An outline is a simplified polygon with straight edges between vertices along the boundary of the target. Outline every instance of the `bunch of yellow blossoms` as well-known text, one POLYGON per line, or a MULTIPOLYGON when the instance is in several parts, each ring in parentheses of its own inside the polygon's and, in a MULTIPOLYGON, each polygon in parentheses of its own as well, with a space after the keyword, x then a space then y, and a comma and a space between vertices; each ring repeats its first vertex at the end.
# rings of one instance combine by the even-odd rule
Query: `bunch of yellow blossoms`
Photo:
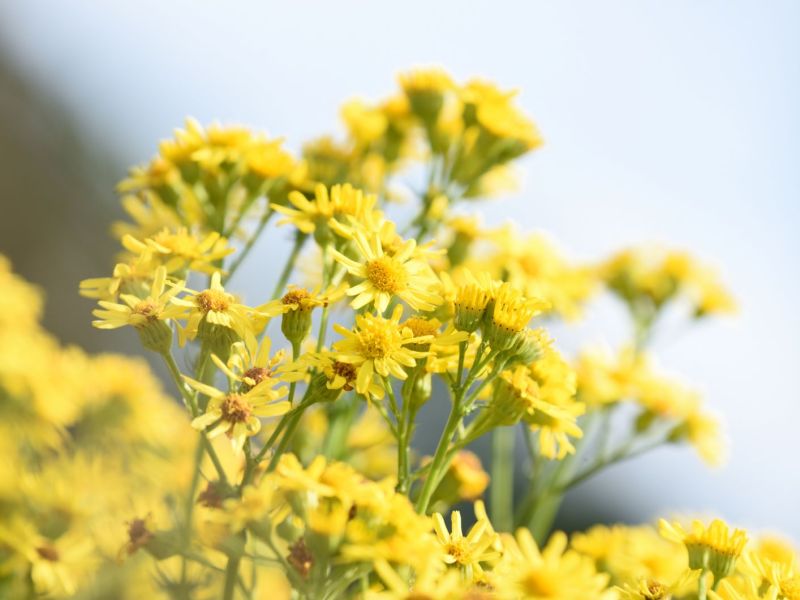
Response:
POLYGON ((689 322, 734 309, 733 301, 708 270, 686 254, 652 248, 630 249, 598 264, 575 264, 544 235, 525 236, 509 226, 490 230, 464 211, 472 201, 503 189, 515 160, 543 144, 537 129, 515 103, 515 94, 478 79, 460 85, 439 69, 403 73, 398 94, 376 104, 352 100, 342 110, 348 137, 313 141, 295 158, 276 141, 243 129, 187 123, 148 165, 134 169, 119 188, 131 221, 114 225, 123 249, 110 276, 82 281, 81 294, 97 301, 95 327, 131 330, 168 371, 180 405, 169 402, 143 365, 114 357, 90 358, 59 346, 37 327, 39 296, 0 263, 0 384, 4 461, 0 475, 0 597, 404 599, 689 599, 800 598, 796 552, 770 537, 748 547, 746 534, 723 523, 661 524, 661 537, 653 527, 596 527, 571 539, 551 527, 565 492, 608 466, 666 444, 689 443, 711 464, 724 456, 719 427, 694 391, 658 370, 650 353, 666 306, 688 306, 689 322), (562 354, 540 322, 581 318, 585 304, 605 290, 619 297, 631 318, 631 343, 615 352, 583 351, 573 359, 562 354), (276 282, 251 303, 230 285, 258 240, 289 230, 293 244, 276 282), (420 454, 417 426, 428 402, 450 407, 432 456, 420 454), (392 201, 409 195, 397 175, 426 172, 415 195, 416 214, 394 219, 392 201), (493 438, 489 472, 470 446, 485 435, 493 438), (527 461, 515 464, 516 444, 524 439, 527 461), (468 515, 452 508, 464 500, 474 504, 468 515))

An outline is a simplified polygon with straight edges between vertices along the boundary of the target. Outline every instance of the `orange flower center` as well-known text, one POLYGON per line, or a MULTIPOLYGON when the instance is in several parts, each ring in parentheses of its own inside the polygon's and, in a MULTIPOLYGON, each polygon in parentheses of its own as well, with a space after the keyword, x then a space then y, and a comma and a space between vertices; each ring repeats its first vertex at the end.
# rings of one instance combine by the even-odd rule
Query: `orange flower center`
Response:
POLYGON ((207 313, 211 311, 220 312, 226 311, 231 305, 230 295, 222 291, 212 289, 208 289, 196 295, 195 300, 197 305, 203 312, 207 313))
POLYGON ((221 406, 222 418, 226 421, 233 423, 242 423, 247 421, 252 414, 252 408, 243 396, 236 394, 229 394, 224 400, 221 406))
POLYGON ((366 264, 366 274, 367 278, 375 288, 382 292, 393 294, 406 288, 408 281, 408 275, 404 267, 400 262, 393 258, 388 256, 384 256, 377 259, 370 261, 366 264))

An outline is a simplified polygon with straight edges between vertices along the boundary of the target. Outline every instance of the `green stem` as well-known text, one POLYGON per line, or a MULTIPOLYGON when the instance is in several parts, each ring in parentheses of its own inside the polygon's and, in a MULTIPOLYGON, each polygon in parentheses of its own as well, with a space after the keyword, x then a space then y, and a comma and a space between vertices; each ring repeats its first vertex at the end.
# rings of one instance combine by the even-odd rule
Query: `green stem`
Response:
POLYGON ((416 509, 418 513, 425 514, 431 499, 440 479, 440 473, 447 457, 450 442, 461 420, 461 414, 458 397, 454 402, 447 422, 443 430, 435 452, 433 460, 416 504, 416 509))
POLYGON ((286 263, 272 294, 272 299, 278 298, 282 293, 294 268, 295 263, 308 236, 300 231, 296 232, 294 244, 290 254, 287 259, 286 263))
MULTIPOLYGON (((410 409, 411 403, 408 398, 403 397, 403 401, 402 412, 398 414, 397 430, 398 434, 397 439, 397 474, 398 482, 395 490, 401 493, 406 493, 408 490, 409 474, 409 442, 408 438, 410 415, 410 409)), ((384 385, 391 399, 392 405, 396 406, 397 404, 391 383, 388 378, 384 378, 384 385)))
POLYGON ((497 427, 493 433, 491 472, 490 503, 492 522, 496 529, 502 531, 511 531, 513 526, 514 456, 515 427, 497 427))
POLYGON ((223 279, 223 285, 228 282, 251 251, 254 245, 269 222, 275 212, 269 208, 262 217, 257 227, 231 265, 223 279))
POLYGON ((698 600, 707 600, 707 576, 708 570, 703 568, 699 577, 698 582, 698 600))
POLYGON ((233 600, 238 577, 238 573, 240 558, 238 557, 229 557, 225 570, 224 588, 223 595, 223 600, 233 600))
MULTIPOLYGON (((173 357, 171 352, 166 352, 161 354, 175 383, 179 390, 193 418, 197 416, 198 410, 196 399, 194 395, 189 392, 184 382, 181 374, 173 357)), ((219 480, 227 485, 227 477, 223 466, 216 452, 204 431, 201 434, 202 441, 206 452, 209 456, 218 474, 219 480)))
MULTIPOLYGON (((205 449, 202 438, 203 434, 201 432, 198 436, 198 442, 193 461, 194 465, 192 479, 187 497, 185 511, 184 536, 183 545, 187 553, 191 545, 193 512, 195 503, 195 497, 200 479, 200 466, 205 449)), ((188 558, 184 555, 182 559, 181 572, 181 589, 184 589, 187 578, 188 558)))

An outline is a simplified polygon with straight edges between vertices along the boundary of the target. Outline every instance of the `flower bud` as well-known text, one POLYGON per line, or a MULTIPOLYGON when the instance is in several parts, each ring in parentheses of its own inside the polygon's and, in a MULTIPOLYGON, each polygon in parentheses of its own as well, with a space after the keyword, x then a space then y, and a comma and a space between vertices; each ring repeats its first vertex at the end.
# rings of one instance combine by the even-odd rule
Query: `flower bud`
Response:
POLYGON ((144 347, 157 353, 164 354, 168 353, 171 349, 173 332, 171 327, 163 321, 159 320, 149 320, 142 325, 136 328, 140 337, 141 342, 144 347))

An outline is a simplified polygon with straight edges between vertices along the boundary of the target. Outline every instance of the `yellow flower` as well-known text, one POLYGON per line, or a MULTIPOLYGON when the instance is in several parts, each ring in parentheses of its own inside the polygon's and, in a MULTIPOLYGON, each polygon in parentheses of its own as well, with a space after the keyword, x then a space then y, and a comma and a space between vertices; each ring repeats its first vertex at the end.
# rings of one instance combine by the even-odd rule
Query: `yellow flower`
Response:
POLYGON ((737 558, 741 555, 748 540, 746 533, 742 530, 736 529, 731 531, 726 523, 718 519, 713 520, 710 525, 706 527, 700 520, 692 520, 691 528, 688 532, 678 523, 670 523, 662 519, 658 522, 660 531, 666 539, 683 544, 687 548, 690 568, 708 570, 712 571, 716 582, 728 576, 733 572, 737 558))
POLYGON ((164 265, 168 273, 178 273, 183 275, 187 269, 210 274, 219 269, 217 263, 233 252, 233 248, 228 247, 228 241, 216 232, 212 232, 202 237, 190 234, 184 226, 175 230, 164 229, 150 237, 141 241, 130 235, 125 235, 121 241, 123 246, 137 257, 143 254, 152 254, 160 263, 164 265))
POLYGON ((697 587, 697 571, 685 571, 683 575, 677 579, 673 584, 668 585, 656 579, 644 578, 640 579, 634 584, 626 583, 621 587, 616 588, 620 595, 620 600, 671 600, 674 596, 683 596, 688 587, 697 587))
MULTIPOLYGON (((319 184, 314 187, 315 195, 314 201, 310 201, 301 192, 293 192, 289 194, 289 201, 295 208, 272 204, 272 209, 287 216, 277 224, 291 223, 300 231, 307 234, 317 233, 317 229, 322 229, 322 234, 327 235, 330 221, 348 216, 359 218, 366 213, 372 210, 378 198, 372 194, 366 194, 361 190, 354 188, 350 184, 334 185, 330 188, 330 193, 325 185, 319 184)), ((327 237, 322 241, 330 241, 327 237)))
POLYGON ((139 294, 146 293, 158 265, 150 254, 142 254, 130 262, 116 264, 111 277, 95 278, 86 279, 80 282, 80 294, 85 297, 108 301, 115 301, 120 293, 139 294))
MULTIPOLYGON (((357 366, 352 363, 341 360, 339 353, 326 350, 318 352, 312 352, 304 354, 295 361, 287 365, 281 369, 281 375, 287 382, 305 380, 314 369, 324 376, 324 384, 327 390, 344 391, 350 391, 355 389, 358 372, 357 366)), ((385 390, 382 384, 373 378, 369 383, 367 395, 377 398, 383 398, 385 390)))
POLYGON ((444 550, 444 563, 457 565, 463 569, 467 581, 480 580, 483 573, 482 563, 489 563, 495 561, 500 557, 500 553, 491 549, 497 535, 492 531, 488 520, 479 520, 475 523, 466 536, 463 535, 460 510, 451 511, 451 526, 449 532, 441 513, 433 514, 434 529, 438 539, 444 550))
POLYGON ((226 363, 214 354, 211 358, 218 368, 228 377, 229 382, 238 382, 242 391, 247 391, 268 380, 273 380, 273 385, 279 381, 281 377, 275 376, 280 364, 285 358, 285 350, 280 350, 270 357, 271 339, 265 335, 260 343, 253 336, 249 336, 243 341, 233 344, 230 355, 226 363))
POLYGON ((454 82, 444 69, 437 67, 430 67, 428 68, 420 68, 405 72, 398 75, 398 79, 401 86, 406 93, 435 92, 444 92, 455 88, 454 82))
POLYGON ((262 426, 259 417, 271 417, 286 413, 291 407, 287 401, 276 401, 286 393, 286 388, 274 389, 276 381, 270 378, 265 379, 247 391, 233 392, 224 392, 184 375, 184 380, 193 388, 209 398, 205 413, 195 418, 191 423, 194 428, 200 430, 206 429, 209 438, 225 433, 231 441, 235 453, 241 453, 247 437, 257 434, 262 426))
POLYGON ((380 139, 384 134, 388 126, 387 118, 379 107, 373 107, 358 99, 354 99, 344 104, 341 108, 340 113, 351 135, 359 145, 367 145, 380 139))
POLYGON ((355 231, 353 240, 362 260, 356 261, 332 249, 333 257, 343 265, 351 275, 363 281, 347 290, 347 294, 355 297, 351 303, 352 307, 357 309, 372 303, 379 313, 383 313, 395 295, 416 310, 430 310, 440 303, 439 297, 434 290, 438 281, 427 263, 415 257, 416 242, 412 239, 405 242, 400 250, 393 255, 386 254, 377 234, 368 239, 361 231, 355 231))
POLYGON ((172 303, 173 298, 183 289, 183 282, 172 284, 165 292, 166 282, 166 270, 163 266, 156 269, 149 295, 144 298, 129 294, 121 293, 120 297, 125 304, 116 303, 100 300, 99 304, 102 309, 97 309, 92 312, 98 319, 91 324, 100 329, 114 329, 129 325, 140 329, 155 321, 166 321, 183 318, 186 312, 186 308, 172 303))
MULTIPOLYGON (((216 337, 215 328, 221 328, 233 332, 240 338, 245 338, 249 335, 254 335, 260 328, 258 320, 281 313, 282 309, 266 313, 267 305, 254 309, 240 304, 235 296, 225 291, 221 283, 221 274, 217 271, 212 276, 209 289, 199 292, 187 290, 191 296, 172 300, 176 305, 189 309, 184 327, 179 327, 179 339, 182 346, 188 340, 194 340, 198 334, 216 337)), ((226 351, 223 358, 227 358, 226 351)))
POLYGON ((488 600, 494 596, 484 596, 480 588, 469 582, 465 582, 458 572, 453 570, 443 570, 431 566, 415 573, 414 581, 410 583, 403 577, 384 559, 379 559, 374 562, 374 569, 386 589, 379 591, 368 590, 365 595, 365 600, 407 600, 411 599, 428 600, 484 600, 488 600))
POLYGON ((30 576, 36 593, 45 596, 73 596, 78 590, 81 583, 88 577, 97 561, 92 541, 83 531, 69 531, 54 539, 43 536, 29 523, 17 521, 4 523, 0 530, 0 543, 13 549, 28 561, 30 576))
POLYGON ((720 586, 715 590, 709 590, 708 594, 709 600, 777 600, 780 598, 786 600, 792 600, 800 596, 796 595, 794 596, 782 595, 779 589, 774 586, 769 586, 763 591, 759 589, 752 581, 736 582, 726 580, 721 582, 720 586))
POLYGON ((332 286, 323 292, 316 290, 310 292, 303 288, 295 286, 289 286, 289 290, 280 300, 284 310, 281 326, 282 332, 289 341, 296 344, 301 343, 309 334, 312 324, 312 312, 314 308, 321 306, 325 307, 343 297, 347 288, 347 284, 343 282, 337 286, 332 286))
POLYGON ((591 559, 567 548, 567 538, 563 532, 555 532, 542 550, 538 547, 531 534, 527 529, 519 529, 514 538, 509 534, 501 534, 504 548, 503 560, 494 571, 490 580, 497 588, 501 597, 520 597, 532 600, 585 600, 589 598, 603 600, 615 599, 615 593, 607 588, 608 576, 597 572, 591 559))
POLYGON ((333 349, 339 352, 338 361, 355 365, 358 370, 356 382, 356 391, 361 394, 367 394, 375 377, 385 378, 391 376, 403 380, 407 377, 404 367, 415 367, 417 359, 427 357, 427 352, 412 350, 406 346, 430 341, 431 337, 415 337, 409 328, 401 326, 399 322, 402 314, 402 307, 398 305, 389 319, 370 314, 356 316, 356 326, 353 332, 338 324, 333 325, 335 330, 345 338, 333 344, 333 349))

